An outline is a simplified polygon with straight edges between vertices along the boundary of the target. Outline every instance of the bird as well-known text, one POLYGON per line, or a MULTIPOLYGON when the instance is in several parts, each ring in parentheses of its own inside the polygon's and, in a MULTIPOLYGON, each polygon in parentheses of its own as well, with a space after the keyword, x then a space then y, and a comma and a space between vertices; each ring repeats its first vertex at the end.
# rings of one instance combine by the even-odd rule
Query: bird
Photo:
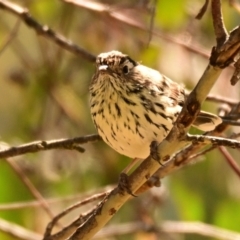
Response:
MULTIPOLYGON (((150 153, 150 144, 154 141, 161 143, 166 137, 172 128, 184 104, 186 97, 186 90, 183 85, 175 82, 158 71, 144 65, 134 60, 128 55, 116 50, 99 54, 96 59, 96 70, 93 76, 89 87, 90 99, 90 110, 93 121, 98 133, 106 144, 121 154, 134 159, 144 159, 148 157, 150 153)), ((200 111, 193 125, 195 127, 203 131, 208 131, 213 130, 216 126, 222 122, 221 118, 214 114, 208 112, 200 111)))

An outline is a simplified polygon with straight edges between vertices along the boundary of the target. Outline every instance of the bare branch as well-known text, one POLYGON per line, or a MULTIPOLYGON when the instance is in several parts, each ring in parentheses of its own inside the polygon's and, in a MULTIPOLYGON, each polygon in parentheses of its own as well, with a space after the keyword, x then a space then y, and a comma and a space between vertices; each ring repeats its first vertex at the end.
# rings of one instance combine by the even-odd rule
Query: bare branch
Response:
POLYGON ((57 33, 47 26, 46 25, 42 25, 36 20, 32 17, 28 10, 23 8, 16 4, 8 1, 2 0, 0 0, 0 7, 4 10, 8 11, 20 18, 28 27, 33 28, 36 32, 36 33, 45 37, 54 42, 58 45, 67 50, 75 54, 84 58, 89 61, 94 62, 96 57, 92 54, 84 49, 78 46, 71 41, 67 39, 63 36, 58 33, 57 33))
POLYGON ((47 141, 37 141, 25 144, 19 146, 13 147, 0 146, 0 155, 0 159, 3 158, 7 158, 22 155, 28 153, 30 153, 42 151, 56 149, 61 149, 76 150, 80 152, 84 152, 83 148, 78 145, 80 144, 84 144, 89 142, 93 142, 101 140, 102 139, 98 136, 100 135, 92 134, 94 135, 87 135, 82 137, 78 137, 70 139, 51 140, 47 141))
POLYGON ((219 68, 224 68, 230 64, 234 61, 234 59, 239 52, 240 44, 239 40, 240 34, 240 26, 238 26, 230 32, 230 35, 228 39, 221 47, 219 46, 215 47, 212 49, 212 53, 210 59, 210 61, 211 65, 221 67, 219 68))
MULTIPOLYGON (((201 104, 206 98, 210 90, 217 79, 221 72, 221 68, 217 67, 219 63, 218 61, 211 61, 215 63, 214 67, 210 65, 207 68, 199 82, 195 88, 190 94, 177 120, 176 124, 163 142, 159 146, 157 150, 158 154, 157 160, 163 162, 169 159, 172 153, 177 151, 184 143, 180 141, 185 135, 188 129, 194 120, 200 109, 201 104)), ((96 211, 96 215, 92 216, 74 233, 70 239, 82 239, 80 238, 90 239, 118 210, 131 196, 128 193, 128 191, 120 191, 117 187, 109 196, 109 198, 100 205, 98 211, 96 211)), ((146 180, 156 172, 159 167, 158 162, 148 157, 129 177, 129 181, 131 184, 131 191, 134 193, 143 185, 146 180)), ((226 62, 220 62, 221 67, 229 65, 231 62, 228 57, 232 58, 232 51, 230 47, 223 49, 214 52, 216 60, 222 59, 226 62)))
MULTIPOLYGON (((167 161, 174 152, 176 152, 186 144, 186 142, 182 141, 200 109, 201 105, 206 98, 210 90, 216 81, 222 70, 221 68, 228 66, 232 62, 232 58, 239 50, 240 45, 236 44, 240 39, 236 34, 228 39, 230 40, 223 45, 219 45, 212 54, 214 55, 200 80, 195 88, 190 94, 179 116, 175 125, 164 141, 156 148, 157 156, 156 161, 149 156, 129 177, 130 189, 133 194, 144 184, 144 182, 148 179, 159 169, 159 162, 162 163, 167 161)), ((95 233, 101 229, 112 217, 127 200, 132 197, 129 193, 129 189, 115 188, 103 202, 98 207, 94 214, 81 226, 77 230, 68 240, 74 240, 83 238, 86 239, 91 239, 95 233)), ((168 162, 164 165, 163 169, 170 163, 168 162)))
POLYGON ((141 222, 128 223, 115 226, 106 227, 97 234, 93 239, 103 239, 111 237, 140 232, 145 231, 143 232, 150 233, 167 233, 172 234, 170 233, 189 234, 197 234, 203 236, 210 237, 215 239, 230 240, 236 240, 240 239, 240 234, 236 232, 231 231, 200 222, 186 222, 168 221, 164 221, 158 225, 152 225, 141 222))
POLYGON ((217 146, 213 146, 212 144, 212 146, 202 151, 190 156, 188 159, 189 160, 195 159, 201 156, 203 156, 207 153, 217 148, 215 147, 217 146))
MULTIPOLYGON (((161 168, 163 177, 184 164, 171 159, 172 154, 182 148, 187 143, 186 140, 193 142, 192 149, 197 145, 218 144, 226 145, 232 147, 239 147, 239 141, 219 138, 208 136, 191 136, 185 137, 187 132, 199 111, 202 103, 207 97, 208 92, 216 81, 222 70, 221 68, 227 67, 231 63, 238 52, 240 47, 239 41, 240 37, 240 30, 236 29, 232 31, 230 37, 226 43, 227 35, 222 20, 220 5, 220 1, 212 0, 212 10, 217 42, 217 46, 213 50, 209 65, 203 75, 195 89, 191 92, 183 109, 174 127, 166 139, 156 148, 156 157, 155 161, 150 155, 129 177, 129 189, 117 187, 93 210, 86 214, 81 216, 76 220, 57 234, 50 236, 53 225, 64 215, 78 206, 76 205, 57 216, 50 224, 47 229, 44 239, 65 239, 75 231, 75 233, 68 239, 91 239, 95 233, 105 225, 127 200, 132 197, 129 192, 136 193, 143 185, 159 168, 159 163, 165 165, 161 168)), ((43 35, 69 51, 84 57, 90 61, 95 61, 95 56, 87 52, 47 27, 41 25, 24 9, 8 1, 0 0, 0 7, 16 15, 39 34, 43 35)), ((6 158, 27 153, 58 148, 59 149, 73 149, 81 152, 85 150, 78 145, 91 141, 101 140, 97 134, 89 136, 78 138, 47 141, 38 141, 20 146, 7 148, 0 151, 0 158, 6 158)), ((103 14, 108 14, 116 19, 127 22, 140 29, 146 30, 145 27, 121 14, 114 13, 105 8, 101 9, 101 4, 96 11, 100 10, 103 14)), ((88 2, 79 0, 79 1, 85 8, 88 2)), ((64 0, 67 2, 75 2, 76 6, 78 1, 70 1, 64 0)), ((121 186, 121 181, 118 185, 121 186)))
POLYGON ((224 44, 228 37, 228 34, 224 24, 223 19, 221 8, 221 0, 212 0, 212 7, 211 5, 212 12, 212 16, 214 29, 216 37, 217 47, 218 48, 222 46, 224 44))
POLYGON ((233 158, 229 153, 225 147, 221 146, 220 145, 219 149, 221 153, 222 153, 225 158, 227 162, 233 170, 238 176, 239 178, 240 176, 240 168, 237 164, 235 160, 233 158))
POLYGON ((200 235, 207 236, 214 238, 220 239, 231 240, 236 239, 234 240, 240 239, 240 235, 239 233, 230 231, 223 229, 199 222, 181 222, 167 221, 163 223, 163 228, 170 230, 168 231, 170 232, 174 231, 175 233, 179 232, 180 233, 196 233, 200 235))
MULTIPOLYGON (((99 200, 107 196, 110 192, 110 190, 104 193, 96 194, 90 197, 71 206, 56 216, 54 218, 48 225, 46 229, 46 231, 44 235, 44 239, 59 239, 60 234, 62 238, 66 236, 69 236, 69 228, 65 228, 65 229, 51 236, 51 232, 53 228, 59 220, 70 212, 82 206, 93 202, 94 201, 99 200)), ((71 231, 73 231, 77 229, 78 225, 74 224, 70 224, 70 225, 72 229, 71 231)), ((79 219, 78 220, 79 222, 79 219)))
POLYGON ((235 63, 234 65, 235 69, 234 73, 230 81, 233 86, 239 81, 240 77, 240 57, 235 63))
POLYGON ((154 21, 156 12, 156 8, 157 0, 154 0, 153 2, 153 6, 151 8, 151 16, 150 20, 149 33, 149 37, 147 45, 148 47, 150 42, 151 42, 152 36, 154 25, 154 21))
MULTIPOLYGON (((162 167, 154 174, 155 177, 160 179, 164 177, 170 173, 172 173, 178 170, 185 165, 189 164, 198 154, 195 154, 201 149, 206 146, 207 143, 203 142, 196 142, 185 148, 179 152, 168 162, 162 167)), ((227 124, 223 123, 218 126, 213 131, 205 133, 204 136, 219 136, 228 126, 227 124)), ((240 111, 239 106, 239 104, 236 104, 228 114, 227 116, 232 116, 230 115, 238 114, 238 116, 240 111)), ((229 138, 233 139, 238 137, 238 134, 234 134, 229 138)), ((217 147, 218 146, 213 146, 209 149, 213 148, 213 149, 217 147)))
POLYGON ((12 159, 7 159, 7 161, 8 163, 15 172, 20 179, 30 192, 33 196, 34 198, 38 200, 41 206, 46 212, 50 218, 51 220, 54 216, 54 215, 45 199, 44 198, 41 194, 29 179, 23 172, 22 170, 15 161, 10 160, 12 159))
POLYGON ((234 100, 229 98, 226 98, 222 96, 214 95, 209 94, 206 99, 208 101, 210 101, 218 103, 223 103, 233 106, 231 105, 235 105, 239 103, 239 101, 238 100, 234 100))
POLYGON ((0 55, 2 54, 7 47, 8 45, 9 47, 9 45, 16 36, 20 25, 20 21, 18 19, 12 30, 7 37, 4 42, 0 49, 0 55))
MULTIPOLYGON (((149 32, 149 28, 143 24, 128 16, 127 16, 121 12, 116 11, 115 9, 111 9, 109 5, 100 3, 101 2, 96 2, 88 0, 89 1, 81 0, 61 0, 64 2, 86 9, 95 13, 106 15, 111 18, 120 22, 128 25, 145 32, 149 32)), ((209 56, 209 52, 197 46, 190 45, 184 41, 180 41, 180 40, 174 37, 164 34, 159 31, 155 30, 153 30, 152 34, 161 38, 168 42, 170 42, 178 45, 190 51, 191 52, 196 53, 206 58, 210 57, 209 56)))
POLYGON ((195 135, 192 135, 188 134, 187 136, 186 134, 186 140, 192 143, 193 144, 198 144, 199 142, 202 143, 207 144, 211 144, 214 146, 223 146, 233 148, 240 148, 240 141, 235 140, 231 139, 222 138, 213 136, 195 135))
POLYGON ((93 208, 93 209, 86 213, 82 214, 75 220, 67 226, 66 226, 60 231, 52 235, 47 235, 50 233, 47 231, 44 236, 44 240, 69 240, 69 238, 68 237, 75 233, 78 228, 78 226, 82 225, 84 223, 85 225, 86 220, 90 218, 95 213, 96 209, 97 208, 93 208))
POLYGON ((237 0, 229 0, 229 4, 238 12, 240 13, 240 5, 237 0))
POLYGON ((2 219, 0 219, 0 229, 1 231, 6 233, 14 237, 14 239, 16 238, 24 240, 41 240, 42 238, 42 236, 36 233, 30 231, 18 225, 2 219))
POLYGON ((197 15, 196 16, 195 18, 199 20, 202 19, 203 15, 206 13, 208 5, 209 5, 209 0, 205 0, 205 3, 204 4, 197 15))
MULTIPOLYGON (((102 188, 98 188, 96 191, 92 191, 92 190, 79 194, 70 195, 61 197, 53 198, 45 198, 45 201, 50 205, 51 205, 59 203, 63 203, 71 201, 75 201, 77 200, 89 198, 90 196, 100 194, 104 192, 106 193, 107 192, 111 190, 116 186, 114 185, 108 185, 102 188)), ((9 203, 5 203, 7 204, 1 203, 0 206, 0 211, 12 210, 26 208, 31 208, 38 207, 41 205, 38 200, 37 202, 36 200, 34 201, 28 201, 9 203)))

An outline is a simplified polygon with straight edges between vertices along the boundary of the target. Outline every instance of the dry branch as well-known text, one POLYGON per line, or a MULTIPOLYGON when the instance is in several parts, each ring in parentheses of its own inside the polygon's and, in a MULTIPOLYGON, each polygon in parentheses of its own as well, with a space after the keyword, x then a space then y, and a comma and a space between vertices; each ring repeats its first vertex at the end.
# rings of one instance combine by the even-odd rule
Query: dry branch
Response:
MULTIPOLYGON (((231 64, 238 53, 240 48, 240 27, 233 30, 228 38, 222 19, 221 9, 220 1, 212 0, 212 14, 217 43, 212 52, 209 64, 197 85, 190 94, 173 128, 165 140, 153 149, 152 153, 128 178, 124 183, 120 181, 118 186, 108 195, 104 199, 94 210, 80 217, 56 235, 51 235, 51 229, 53 224, 47 229, 44 240, 65 239, 71 235, 67 240, 86 239, 91 239, 112 217, 121 207, 124 203, 133 196, 128 193, 136 193, 144 184, 159 168, 162 164, 162 177, 171 173, 179 167, 185 164, 184 162, 177 162, 175 158, 170 157, 193 139, 192 148, 200 143, 209 144, 221 144, 225 146, 235 147, 239 147, 239 141, 208 136, 185 136, 200 110, 202 104, 207 97, 207 95, 219 76, 223 69, 231 64)), ((95 61, 95 56, 74 44, 48 27, 40 24, 29 14, 28 10, 22 8, 17 5, 4 0, 0 0, 0 8, 8 11, 16 15, 39 34, 53 41, 60 46, 91 61, 95 61)), ((0 158, 5 158, 27 153, 56 148, 69 149, 84 151, 79 145, 91 141, 100 140, 99 136, 95 135, 93 138, 87 136, 88 140, 80 138, 46 141, 39 141, 16 147, 11 147, 0 151, 0 158)), ((146 31, 145 27, 123 15, 114 13, 105 8, 101 5, 97 5, 99 6, 91 11, 101 12, 128 24, 139 28, 146 31)), ((70 2, 76 5, 86 8, 86 2, 65 0, 65 2, 70 2)))
MULTIPOLYGON (((68 240, 85 239, 91 239, 112 217, 131 196, 129 193, 129 187, 134 194, 144 183, 148 179, 158 170, 159 166, 158 162, 163 163, 170 159, 170 156, 177 151, 185 144, 183 140, 185 137, 187 132, 199 111, 202 103, 206 98, 210 90, 219 76, 223 68, 230 64, 239 50, 240 37, 238 37, 239 28, 235 33, 231 32, 229 39, 225 42, 218 41, 217 46, 213 49, 209 64, 197 85, 190 94, 177 120, 175 125, 164 141, 155 150, 154 158, 157 154, 156 161, 150 155, 129 177, 129 185, 125 189, 119 181, 119 187, 114 189, 102 202, 92 216, 83 224, 76 231, 68 240)), ((212 7, 213 15, 213 20, 214 24, 219 24, 218 17, 221 21, 222 16, 218 14, 222 11, 215 7, 217 6, 220 8, 220 1, 213 1, 218 4, 213 8, 212 7)), ((217 38, 219 35, 219 31, 221 34, 221 26, 214 26, 218 31, 217 38)))
POLYGON ((46 25, 41 25, 38 21, 33 18, 27 9, 23 8, 16 4, 9 1, 4 0, 0 0, 0 9, 2 9, 10 12, 18 17, 23 21, 24 21, 27 26, 35 30, 37 34, 38 34, 54 42, 61 47, 79 56, 84 58, 89 61, 94 62, 95 62, 95 55, 94 55, 82 48, 75 44, 70 40, 65 38, 65 37, 58 33, 53 30, 46 25))
POLYGON ((0 231, 2 231, 6 233, 15 238, 17 238, 23 240, 38 240, 42 239, 40 235, 30 231, 16 224, 8 222, 8 221, 1 219, 0 220, 0 231))
POLYGON ((125 234, 132 234, 140 232, 152 233, 161 234, 167 233, 170 234, 197 234, 203 236, 210 237, 215 239, 230 240, 240 240, 240 235, 239 233, 223 229, 211 225, 198 222, 181 222, 169 221, 165 221, 158 225, 154 225, 148 224, 141 222, 128 223, 115 226, 106 227, 97 234, 93 239, 102 239, 117 236, 121 236, 125 234))
POLYGON ((61 149, 76 150, 80 152, 84 152, 85 150, 80 146, 78 145, 83 144, 85 144, 89 142, 93 142, 101 140, 101 139, 98 134, 94 134, 92 135, 88 135, 80 137, 76 137, 71 139, 62 139, 56 140, 42 141, 44 140, 32 142, 18 146, 14 147, 6 147, 6 145, 0 145, 0 159, 3 158, 7 158, 21 155, 23 154, 37 152, 47 150, 57 149, 61 149))
MULTIPOLYGON (((120 11, 118 11, 114 8, 112 9, 110 5, 104 4, 102 3, 89 0, 88 1, 82 0, 62 0, 62 1, 73 5, 90 11, 96 14, 96 13, 100 14, 104 16, 107 16, 112 19, 120 22, 127 25, 145 32, 149 33, 149 29, 148 26, 141 23, 125 14, 120 11)), ((196 53, 206 58, 210 57, 209 56, 209 52, 204 49, 199 47, 199 46, 190 45, 187 43, 171 36, 165 34, 161 32, 154 29, 151 33, 152 34, 165 40, 165 41, 173 43, 178 45, 191 52, 196 53)))

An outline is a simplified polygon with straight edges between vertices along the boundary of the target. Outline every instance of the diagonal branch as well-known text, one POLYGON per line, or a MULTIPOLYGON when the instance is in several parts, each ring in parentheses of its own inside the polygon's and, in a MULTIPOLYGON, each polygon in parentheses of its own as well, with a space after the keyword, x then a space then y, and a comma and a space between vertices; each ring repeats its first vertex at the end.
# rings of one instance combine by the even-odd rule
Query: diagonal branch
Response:
POLYGON ((55 218, 54 217, 54 215, 47 202, 42 195, 37 189, 27 176, 24 174, 22 170, 15 161, 11 161, 11 159, 7 159, 7 161, 10 166, 23 183, 33 196, 40 204, 42 208, 43 208, 50 218, 51 219, 55 218))
POLYGON ((221 2, 218 0, 212 0, 212 4, 211 9, 212 7, 213 24, 216 38, 217 46, 217 47, 219 46, 221 47, 227 39, 228 38, 228 34, 224 24, 222 15, 221 6, 221 2))
POLYGON ((75 44, 71 41, 53 30, 46 25, 41 25, 37 20, 32 17, 28 10, 23 8, 16 4, 5 0, 0 0, 0 9, 6 10, 10 12, 18 17, 23 21, 24 21, 27 26, 35 30, 37 34, 41 35, 56 43, 56 44, 69 51, 88 60, 92 62, 95 62, 95 55, 94 55, 82 48, 75 44))
POLYGON ((239 178, 240 176, 240 168, 237 164, 236 162, 230 154, 225 147, 221 146, 220 145, 219 149, 221 153, 222 153, 225 158, 227 162, 235 173, 236 173, 239 178))
POLYGON ((17 21, 7 37, 0 48, 0 55, 4 52, 7 47, 13 40, 17 35, 18 30, 20 25, 20 21, 18 19, 17 21))
POLYGON ((10 222, 3 219, 0 219, 0 231, 4 232, 10 235, 11 236, 13 236, 13 239, 29 240, 38 240, 42 239, 40 235, 34 232, 28 230, 16 224, 10 222))
MULTIPOLYGON (((200 110, 201 105, 206 98, 210 90, 216 81, 222 71, 222 69, 230 64, 233 60, 233 58, 239 50, 240 37, 235 34, 234 41, 229 40, 225 43, 214 48, 212 54, 213 56, 198 84, 190 94, 173 128, 166 138, 155 150, 156 162, 150 155, 129 177, 129 181, 132 193, 135 193, 144 183, 148 179, 159 169, 159 161, 162 165, 166 160, 169 160, 171 155, 176 152, 185 144, 183 140, 193 121, 195 120, 196 116, 200 110)), ((91 239, 112 217, 131 196, 129 193, 129 189, 124 189, 120 187, 114 189, 109 195, 99 206, 95 213, 82 225, 76 231, 68 240, 85 239, 91 239)))
MULTIPOLYGON (((139 22, 125 14, 119 11, 116 11, 116 9, 111 9, 111 6, 98 2, 87 0, 89 1, 81 0, 62 0, 62 1, 87 10, 104 15, 106 15, 110 18, 114 20, 115 20, 139 30, 150 33, 149 32, 149 28, 145 25, 139 22)), ((210 57, 209 56, 209 52, 197 46, 190 45, 184 41, 182 41, 174 37, 167 35, 155 30, 153 30, 151 34, 152 34, 165 40, 165 41, 173 43, 178 45, 191 52, 196 53, 206 58, 210 57)))
POLYGON ((230 240, 235 240, 240 239, 240 233, 231 231, 200 222, 192 222, 164 221, 157 225, 147 224, 149 223, 139 222, 127 223, 119 225, 106 227, 95 236, 94 239, 104 239, 112 237, 121 236, 124 234, 128 234, 135 233, 143 231, 147 233, 167 233, 190 234, 196 234, 202 236, 210 237, 215 239, 230 240))
POLYGON ((78 225, 72 224, 69 225, 64 228, 66 231, 60 231, 51 235, 52 230, 55 225, 59 220, 70 212, 77 208, 90 203, 97 200, 102 199, 107 196, 110 192, 110 190, 107 191, 102 193, 96 194, 77 203, 71 206, 63 211, 59 214, 54 217, 53 219, 48 225, 44 235, 44 239, 48 239, 55 240, 53 239, 59 240, 64 239, 70 235, 69 232, 73 233, 77 228, 79 224, 79 222, 82 223, 89 217, 89 214, 92 214, 92 211, 84 216, 82 215, 74 221, 75 223, 78 222, 78 225))

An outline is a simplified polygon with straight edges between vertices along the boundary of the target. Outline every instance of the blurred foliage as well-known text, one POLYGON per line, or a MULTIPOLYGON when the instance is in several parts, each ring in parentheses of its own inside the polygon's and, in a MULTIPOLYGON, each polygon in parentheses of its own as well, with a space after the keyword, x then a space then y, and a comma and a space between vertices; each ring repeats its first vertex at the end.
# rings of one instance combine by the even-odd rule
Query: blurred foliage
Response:
MULTIPOLYGON (((17 18, 6 11, 1 10, 0 29, 0 97, 0 115, 1 119, 0 130, 1 140, 11 145, 15 145, 39 139, 48 139, 67 138, 84 135, 96 132, 91 120, 88 102, 88 86, 94 71, 94 64, 61 48, 54 43, 36 34, 17 18), (15 28, 15 35, 5 49, 1 51, 3 44, 10 36, 15 28)), ((208 63, 208 59, 154 35, 149 45, 149 33, 137 29, 112 19, 103 14, 76 7, 57 0, 19 0, 14 2, 29 9, 34 18, 43 25, 47 25, 83 48, 96 55, 102 52, 117 49, 127 53, 144 64, 157 69, 175 80, 184 84, 191 89, 196 83, 208 63)), ((127 203, 113 219, 111 223, 115 223, 150 219, 149 221, 158 224, 163 220, 200 221, 240 232, 240 196, 239 179, 228 166, 221 154, 216 150, 201 157, 203 161, 183 169, 163 180, 164 194, 160 194, 162 189, 154 189, 127 203)), ((60 197, 92 191, 117 182, 120 171, 129 163, 129 159, 116 153, 103 142, 83 145, 86 150, 83 154, 70 151, 48 151, 14 158, 23 171, 45 198, 60 197)), ((178 1, 158 0, 155 11, 154 28, 162 34, 171 36, 186 43, 196 45, 210 53, 211 47, 216 43, 209 8, 201 21, 194 19, 204 1, 196 1, 184 0, 178 1)), ((31 200, 35 199, 7 162, 0 161, 0 204, 31 200)), ((0 217, 41 233, 50 219, 42 208, 37 209, 25 208, 18 210, 0 211, 0 217)), ((103 1, 149 27, 150 26, 151 10, 155 1, 134 0, 130 1, 103 1)), ((231 71, 226 69, 211 93, 239 100, 239 85, 232 87, 229 82, 231 71)), ((234 9, 229 7, 227 1, 223 1, 223 10, 227 28, 230 30, 239 23, 240 16, 234 9)), ((71 203, 60 203, 49 206, 56 215, 71 203)), ((204 105, 206 110, 217 112, 218 104, 208 103, 204 105)), ((135 234, 126 236, 110 239, 148 239, 135 234)), ((206 237, 190 236, 174 236, 174 239, 206 239, 206 237)), ((14 239, 1 232, 0 240, 10 240, 14 239)), ((230 153, 239 161, 239 152, 235 150, 230 153)), ((231 128, 228 133, 237 132, 237 128, 231 128)), ((85 209, 76 210, 76 216, 85 209)), ((74 219, 68 216, 65 223, 74 219)), ((160 239, 171 239, 164 236, 160 239)))

